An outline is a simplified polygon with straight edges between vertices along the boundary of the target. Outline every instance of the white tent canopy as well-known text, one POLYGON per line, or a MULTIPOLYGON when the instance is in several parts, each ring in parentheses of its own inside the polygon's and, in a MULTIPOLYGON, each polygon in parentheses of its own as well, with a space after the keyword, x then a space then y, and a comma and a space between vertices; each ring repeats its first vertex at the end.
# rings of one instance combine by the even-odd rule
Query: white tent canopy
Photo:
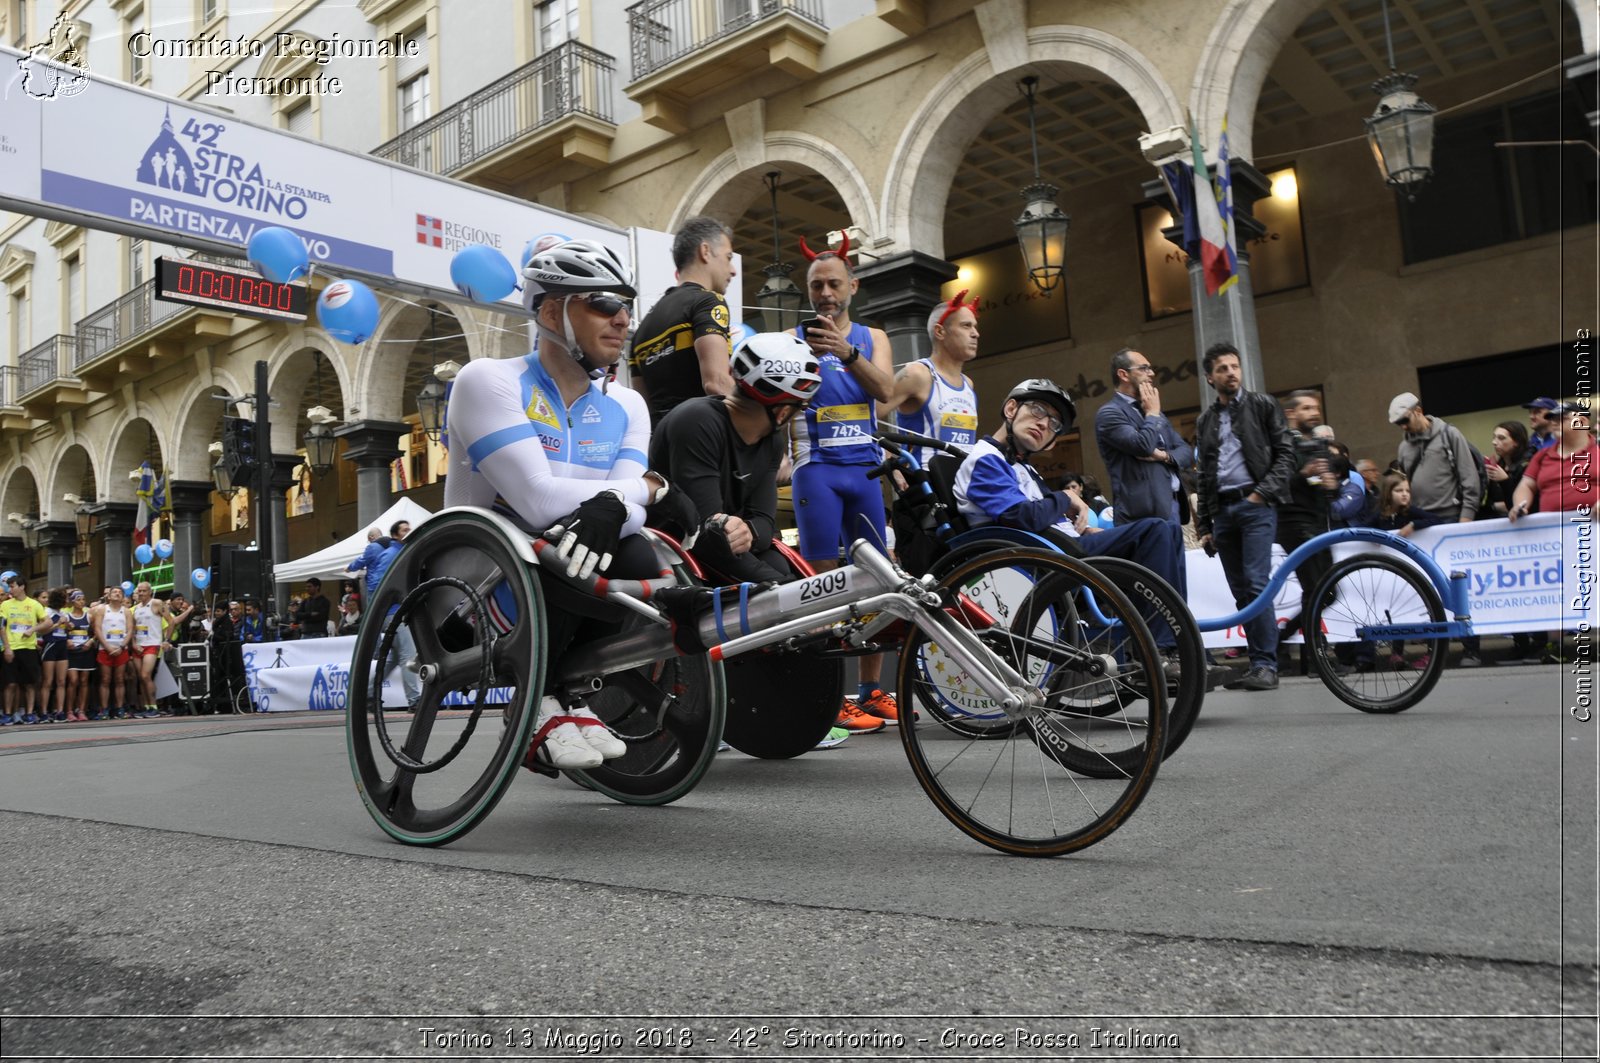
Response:
POLYGON ((376 519, 363 525, 357 532, 335 544, 301 558, 275 566, 276 582, 297 582, 314 577, 323 578, 346 578, 348 565, 362 554, 367 545, 367 532, 370 527, 378 527, 385 535, 396 521, 403 520, 415 526, 431 516, 431 512, 408 498, 402 497, 376 519))

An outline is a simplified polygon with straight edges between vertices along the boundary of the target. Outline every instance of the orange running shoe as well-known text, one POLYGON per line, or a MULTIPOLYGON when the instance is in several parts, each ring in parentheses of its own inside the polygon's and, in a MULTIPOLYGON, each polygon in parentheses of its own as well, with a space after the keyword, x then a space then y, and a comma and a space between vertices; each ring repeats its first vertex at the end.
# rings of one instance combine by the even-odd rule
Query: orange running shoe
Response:
POLYGON ((879 689, 874 689, 868 698, 863 702, 858 703, 862 710, 874 716, 881 718, 891 725, 898 725, 899 719, 897 703, 893 695, 886 693, 879 689))
POLYGON ((836 720, 836 726, 843 728, 854 734, 874 733, 885 729, 887 725, 885 720, 877 716, 871 715, 861 710, 856 703, 846 700, 836 720))

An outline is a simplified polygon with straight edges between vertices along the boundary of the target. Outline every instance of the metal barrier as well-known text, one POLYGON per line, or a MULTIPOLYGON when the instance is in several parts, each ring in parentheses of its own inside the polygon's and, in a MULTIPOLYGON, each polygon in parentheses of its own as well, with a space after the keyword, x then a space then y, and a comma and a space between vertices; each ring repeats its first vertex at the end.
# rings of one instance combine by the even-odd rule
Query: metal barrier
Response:
POLYGON ((563 44, 372 151, 375 156, 439 174, 449 174, 513 142, 532 131, 573 113, 585 115, 613 124, 611 105, 614 58, 572 40, 563 44))
POLYGON ((791 12, 826 29, 820 0, 643 0, 628 8, 633 81, 640 79, 707 44, 737 32, 782 12, 791 12))

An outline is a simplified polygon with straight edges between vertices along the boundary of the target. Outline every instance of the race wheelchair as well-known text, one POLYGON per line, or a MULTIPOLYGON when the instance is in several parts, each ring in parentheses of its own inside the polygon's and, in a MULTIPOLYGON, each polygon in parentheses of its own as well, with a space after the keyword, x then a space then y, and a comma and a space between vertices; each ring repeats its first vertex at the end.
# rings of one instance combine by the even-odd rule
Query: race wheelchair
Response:
MULTIPOLYGON (((1364 713, 1391 714, 1415 705, 1431 693, 1442 675, 1449 640, 1472 635, 1466 573, 1446 573, 1436 560, 1405 537, 1371 528, 1343 528, 1320 534, 1288 554, 1257 598, 1225 616, 1195 618, 1181 595, 1157 575, 1115 557, 1086 559, 1138 602, 1147 621, 1164 620, 1175 632, 1181 676, 1173 686, 1166 753, 1172 755, 1192 729, 1209 683, 1202 634, 1240 626, 1273 607, 1280 590, 1304 562, 1321 551, 1339 548, 1341 555, 1313 590, 1305 629, 1315 672, 1331 694, 1364 713), (1381 662, 1376 646, 1394 640, 1421 643, 1420 666, 1381 662)), ((1030 545, 1052 549, 1071 548, 1063 541, 991 525, 968 529, 957 512, 953 489, 954 472, 965 452, 934 438, 885 429, 877 434, 887 458, 874 475, 895 474, 897 541, 909 570, 938 572, 962 560, 1004 545, 1030 545), (907 447, 927 447, 940 451, 923 470, 907 447)), ((1095 617, 1092 601, 1084 611, 1095 617)))
MULTIPOLYGON (((438 846, 463 837, 494 809, 529 754, 536 708, 543 694, 582 699, 629 747, 625 756, 571 776, 584 786, 623 803, 649 805, 675 801, 694 789, 713 761, 728 713, 725 662, 754 650, 862 649, 898 637, 902 743, 919 785, 943 815, 973 839, 1009 854, 1051 856, 1078 851, 1111 835, 1139 806, 1157 775, 1168 716, 1165 684, 1148 681, 1162 667, 1153 637, 1130 599, 1097 570, 1057 552, 1011 546, 965 560, 937 576, 912 577, 865 540, 851 544, 850 565, 776 586, 697 587, 687 555, 668 537, 647 532, 660 569, 651 579, 571 579, 539 559, 554 548, 496 512, 454 507, 419 523, 371 598, 355 646, 346 730, 349 758, 360 797, 379 828, 404 844, 438 846), (546 659, 547 603, 559 586, 588 596, 609 619, 611 634, 572 645, 558 660, 546 659), (380 680, 399 667, 415 668, 423 693, 416 705, 385 704, 400 684, 380 680), (1096 624, 1119 629, 1115 653, 1090 637, 1096 624), (401 661, 395 637, 403 624, 416 644, 416 657, 401 661), (1091 597, 1100 618, 1090 624, 1082 608, 1091 597)), ((803 696, 792 711, 821 715, 803 696)))

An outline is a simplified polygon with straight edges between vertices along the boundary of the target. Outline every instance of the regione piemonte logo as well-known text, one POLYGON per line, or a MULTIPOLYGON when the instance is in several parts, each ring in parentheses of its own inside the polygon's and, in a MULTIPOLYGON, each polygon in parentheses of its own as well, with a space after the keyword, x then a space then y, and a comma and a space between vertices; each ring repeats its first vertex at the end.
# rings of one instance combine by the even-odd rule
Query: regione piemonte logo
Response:
POLYGON ((89 83, 86 54, 74 44, 74 25, 64 12, 60 12, 54 22, 47 41, 30 47, 26 56, 18 60, 22 90, 34 99, 55 99, 76 96, 85 90, 89 83))
POLYGON ((443 219, 418 213, 416 217, 416 243, 442 248, 443 244, 443 219))

